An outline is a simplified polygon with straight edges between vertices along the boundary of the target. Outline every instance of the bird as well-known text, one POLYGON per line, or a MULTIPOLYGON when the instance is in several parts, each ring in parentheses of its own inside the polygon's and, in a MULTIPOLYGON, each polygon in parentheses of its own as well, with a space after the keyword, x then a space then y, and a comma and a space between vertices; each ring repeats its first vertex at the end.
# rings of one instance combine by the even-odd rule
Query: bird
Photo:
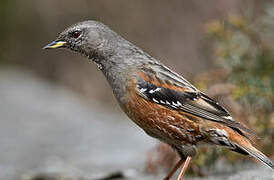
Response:
POLYGON ((224 107, 201 91, 184 78, 144 51, 140 48, 134 45, 112 30, 106 25, 98 21, 88 20, 72 25, 59 34, 57 39, 45 46, 43 49, 49 49, 64 48, 76 52, 94 62, 106 78, 121 108, 131 120, 144 130, 146 134, 163 142, 171 146, 180 156, 180 160, 168 174, 164 179, 167 180, 171 178, 180 167, 182 167, 176 180, 182 180, 191 160, 197 153, 197 148, 203 145, 213 145, 225 147, 240 154, 252 156, 274 170, 274 162, 256 148, 251 138, 255 133, 251 130, 234 119, 224 107))

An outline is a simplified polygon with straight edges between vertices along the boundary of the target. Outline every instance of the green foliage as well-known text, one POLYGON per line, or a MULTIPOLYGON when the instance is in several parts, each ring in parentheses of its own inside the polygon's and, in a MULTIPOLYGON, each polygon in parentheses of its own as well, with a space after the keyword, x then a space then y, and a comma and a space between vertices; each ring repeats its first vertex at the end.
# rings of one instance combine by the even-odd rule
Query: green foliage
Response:
MULTIPOLYGON (((247 114, 246 118, 251 129, 253 129, 258 133, 260 137, 264 137, 260 142, 262 147, 261 150, 268 155, 273 155, 274 146, 272 141, 274 138, 274 115, 273 110, 274 94, 273 96, 274 88, 274 38, 273 34, 274 30, 274 4, 270 4, 265 10, 263 14, 256 18, 251 16, 229 16, 225 19, 212 21, 206 25, 206 31, 210 41, 213 45, 213 51, 215 54, 216 60, 216 64, 229 73, 224 76, 220 77, 219 82, 233 84, 235 87, 232 92, 233 99, 243 107, 247 114)), ((214 149, 216 150, 207 150, 207 158, 202 155, 197 158, 196 163, 201 166, 213 164, 216 160, 225 155, 227 160, 233 164, 238 158, 225 150, 214 149)))

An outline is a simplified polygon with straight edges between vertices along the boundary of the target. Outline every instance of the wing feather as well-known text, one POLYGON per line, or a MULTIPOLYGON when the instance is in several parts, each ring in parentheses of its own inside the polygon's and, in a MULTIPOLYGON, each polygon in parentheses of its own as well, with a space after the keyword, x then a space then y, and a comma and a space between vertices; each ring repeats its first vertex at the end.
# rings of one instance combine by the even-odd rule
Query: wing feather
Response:
POLYGON ((155 76, 157 75, 150 75, 150 78, 143 78, 145 75, 143 71, 137 82, 137 89, 142 97, 154 102, 165 106, 174 109, 180 110, 207 120, 218 122, 223 124, 233 129, 242 135, 246 136, 244 132, 255 135, 255 133, 250 130, 233 119, 230 115, 226 109, 221 106, 215 101, 203 93, 198 90, 185 79, 179 80, 179 75, 176 74, 176 80, 175 82, 171 79, 172 75, 166 76, 171 83, 172 84, 167 85, 163 83, 167 82, 161 76, 161 83, 155 76), (180 85, 175 85, 179 83, 177 82, 181 82, 180 85))

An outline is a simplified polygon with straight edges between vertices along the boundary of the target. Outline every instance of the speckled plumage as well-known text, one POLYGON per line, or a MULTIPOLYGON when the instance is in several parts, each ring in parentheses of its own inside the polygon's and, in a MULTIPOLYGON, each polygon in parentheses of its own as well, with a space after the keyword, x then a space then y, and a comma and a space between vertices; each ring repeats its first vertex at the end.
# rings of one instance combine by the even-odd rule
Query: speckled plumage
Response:
MULTIPOLYGON (((168 144, 178 151, 183 159, 187 158, 187 161, 182 170, 178 179, 181 179, 190 160, 196 153, 197 144, 213 144, 223 146, 242 154, 248 154, 260 160, 273 169, 274 169, 274 163, 254 147, 248 137, 253 134, 250 130, 232 118, 226 109, 197 89, 181 76, 176 73, 155 59, 114 32, 102 23, 95 21, 85 21, 72 26, 62 32, 56 40, 44 48, 52 48, 63 47, 79 53, 93 60, 106 77, 121 107, 130 118, 149 135, 158 139, 168 144)), ((180 161, 166 179, 170 178, 175 171, 183 162, 180 161)))

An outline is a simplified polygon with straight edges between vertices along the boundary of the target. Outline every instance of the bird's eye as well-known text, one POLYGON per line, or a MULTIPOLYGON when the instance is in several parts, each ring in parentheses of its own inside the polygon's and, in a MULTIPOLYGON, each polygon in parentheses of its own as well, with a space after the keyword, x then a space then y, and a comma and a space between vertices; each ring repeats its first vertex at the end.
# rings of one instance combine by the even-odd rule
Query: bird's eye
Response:
POLYGON ((80 37, 81 33, 80 31, 73 31, 71 34, 72 37, 76 39, 80 37))

